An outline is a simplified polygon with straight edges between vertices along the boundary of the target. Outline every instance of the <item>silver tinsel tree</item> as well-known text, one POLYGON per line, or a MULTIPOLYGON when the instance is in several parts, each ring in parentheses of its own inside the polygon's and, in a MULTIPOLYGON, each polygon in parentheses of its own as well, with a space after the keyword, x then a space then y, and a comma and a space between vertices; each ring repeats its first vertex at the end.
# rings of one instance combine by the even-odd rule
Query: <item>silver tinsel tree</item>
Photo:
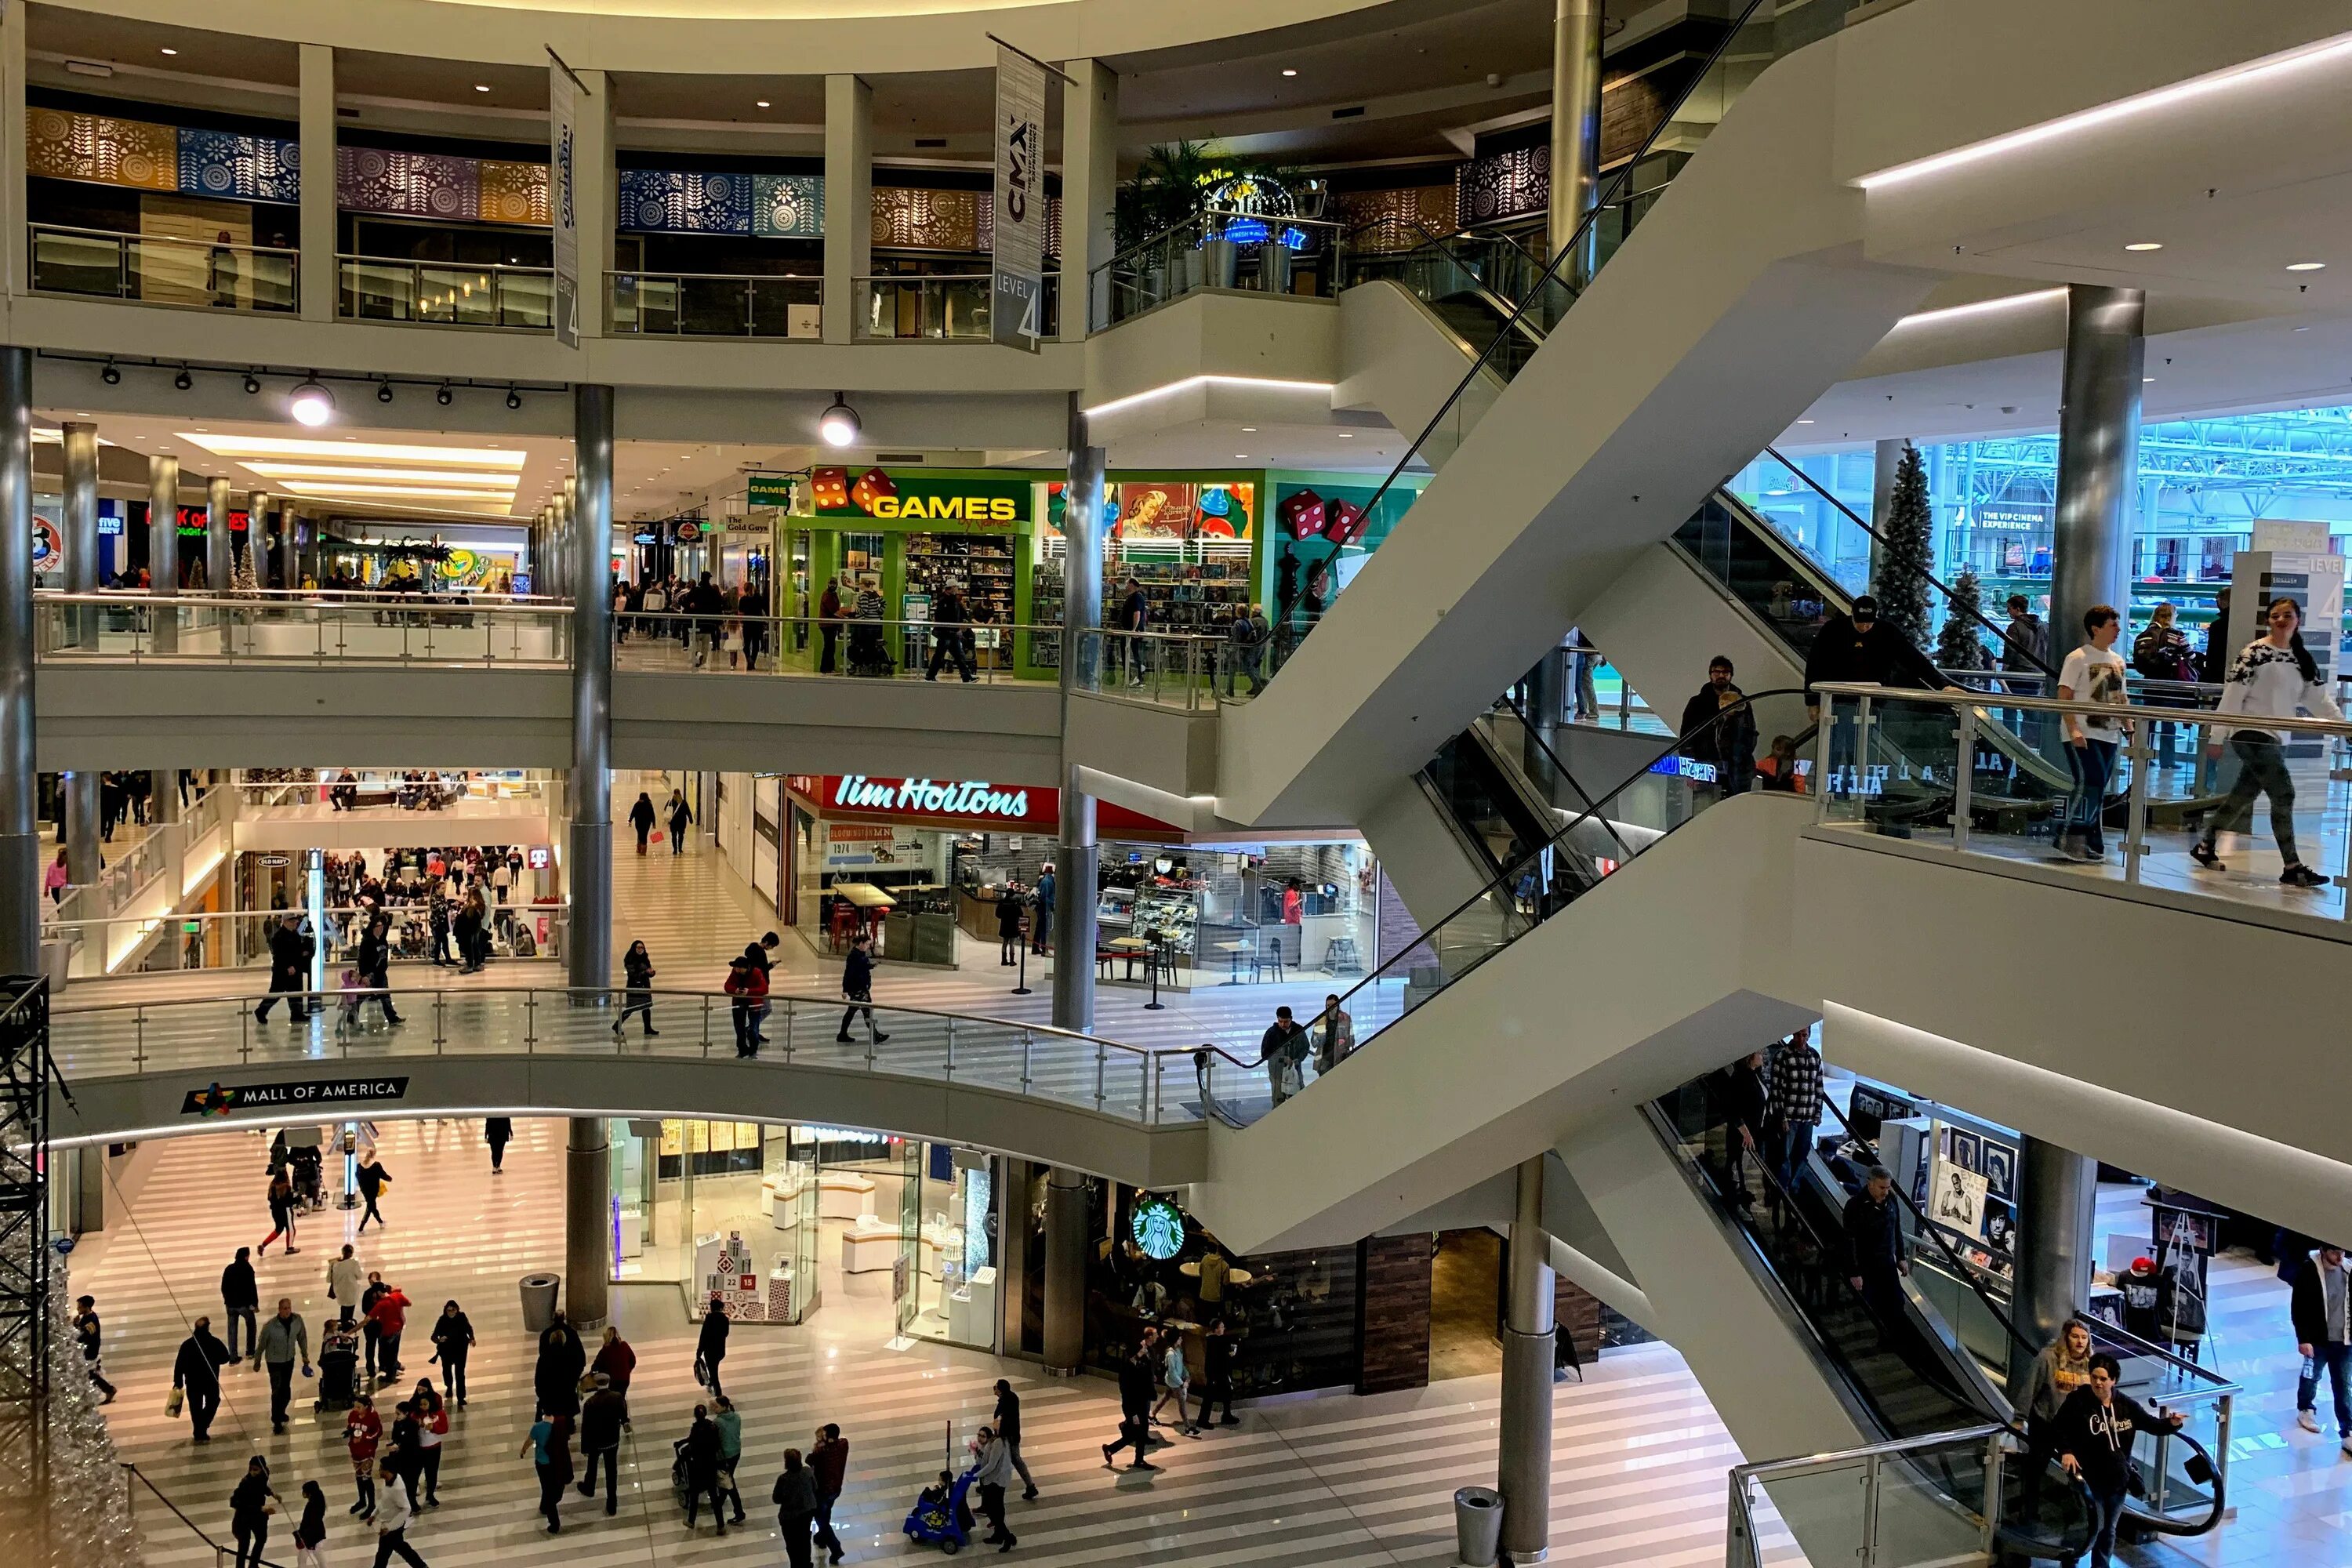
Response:
MULTIPOLYGON (((142 1555, 121 1465, 69 1321, 70 1289, 63 1259, 55 1259, 50 1270, 47 1422, 43 1435, 11 1424, 0 1432, 0 1543, 9 1568, 138 1568, 142 1555)), ((0 1380, 14 1385, 28 1368, 0 1365, 0 1380)), ((0 1352, 0 1358, 21 1353, 19 1342, 0 1352)))

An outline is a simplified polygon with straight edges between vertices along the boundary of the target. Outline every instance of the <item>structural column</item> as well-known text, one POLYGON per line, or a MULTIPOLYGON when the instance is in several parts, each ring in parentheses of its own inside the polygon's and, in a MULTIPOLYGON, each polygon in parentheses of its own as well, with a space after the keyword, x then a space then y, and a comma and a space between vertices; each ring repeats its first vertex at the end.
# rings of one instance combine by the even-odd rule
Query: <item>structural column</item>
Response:
POLYGON ((214 477, 208 480, 206 497, 205 563, 206 594, 217 597, 227 594, 233 575, 230 515, 233 506, 231 482, 226 477, 214 477))
POLYGON ((821 337, 826 342, 846 343, 856 341, 857 321, 864 303, 856 280, 871 272, 871 162, 872 89, 856 75, 835 74, 825 78, 825 100, 824 265, 821 302, 821 337))
POLYGON ((337 159, 336 61, 331 45, 299 44, 299 147, 305 177, 299 187, 299 308, 303 321, 326 321, 335 320, 338 291, 336 182, 337 159))
POLYGON ((42 846, 37 812, 32 557, 31 350, 0 346, 0 974, 32 975, 40 973, 42 846))
POLYGON ((608 1291, 611 1276, 609 1149, 606 1121, 601 1118, 569 1118, 566 1158, 564 1290, 566 1317, 576 1330, 600 1326, 608 1317, 608 1291))
POLYGON ((1085 1176, 1078 1171, 1056 1165, 1050 1170, 1046 1194, 1043 1352, 1046 1372, 1055 1375, 1076 1375, 1084 1366, 1087 1215, 1085 1212, 1085 1176))
POLYGON ((1108 321, 1108 272, 1097 280, 1093 270, 1111 259, 1115 250, 1113 214, 1116 200, 1118 89, 1117 72, 1099 59, 1083 58, 1066 62, 1064 98, 1063 220, 1058 333, 1063 341, 1079 341, 1087 334, 1090 316, 1108 321))
MULTIPOLYGON (((1549 138, 1549 248, 1555 252, 1564 246, 1595 200, 1599 177, 1603 0, 1556 0, 1553 104, 1549 138)), ((1590 277, 1593 268, 1582 258, 1575 276, 1590 277)), ((1597 256, 1588 238, 1580 258, 1597 256)))
POLYGON ((568 784, 570 824, 566 873, 571 887, 572 910, 567 958, 568 980, 573 987, 604 988, 609 980, 612 908, 611 755, 612 639, 610 575, 614 393, 609 385, 575 385, 575 459, 577 508, 565 542, 572 591, 572 763, 568 784))
MULTIPOLYGON (((1094 687, 1100 657, 1100 637, 1088 635, 1099 628, 1101 606, 1101 500, 1105 467, 1104 448, 1088 445, 1087 419, 1072 396, 1069 416, 1070 457, 1065 492, 1065 584, 1061 661, 1062 731, 1066 746, 1073 694, 1094 687)), ((1078 787, 1078 770, 1066 752, 1059 804, 1052 1021, 1059 1027, 1091 1032, 1094 1020, 1097 849, 1095 798, 1078 787)))
POLYGON ((1555 1351, 1555 1275, 1549 1264, 1549 1239, 1542 1226, 1543 1157, 1522 1161, 1517 1171, 1516 1209, 1508 1251, 1498 1443, 1498 1489, 1505 1500, 1501 1548, 1513 1563, 1539 1562, 1547 1553, 1552 1441, 1552 1384, 1555 1351))
MULTIPOLYGON (((99 579, 98 487, 98 440, 96 425, 84 422, 65 422, 61 430, 63 506, 64 585, 69 594, 89 594, 97 591, 99 579)), ((100 612, 94 605, 72 612, 73 643, 93 650, 98 645, 100 612)))
POLYGON ((1523 765, 1529 779, 1535 782, 1547 800, 1557 802, 1559 781, 1551 758, 1558 755, 1559 720, 1566 702, 1568 655, 1562 647, 1554 647, 1530 669, 1527 684, 1528 698, 1528 736, 1523 765))
POLYGON ((2011 1346, 2011 1386, 2020 1386, 2039 1348, 2054 1340, 2062 1324, 2087 1305, 2093 1267, 2096 1165, 2093 1159, 2029 1135, 2022 1140, 2018 1177, 2017 1275, 2012 1308, 2016 1325, 2029 1343, 2011 1346))
POLYGON ((2084 635, 2083 614, 2092 605, 2111 604, 2127 614, 2144 359, 2145 297, 2141 290, 2075 285, 2069 288, 2067 334, 2062 382, 2050 626, 2053 658, 2075 647, 2084 635))
MULTIPOLYGON (((150 458, 149 539, 150 597, 171 600, 178 595, 178 524, 179 464, 176 457, 159 454, 150 458)), ((177 608, 167 604, 153 607, 150 613, 152 649, 159 654, 176 651, 177 608)))
POLYGON ((299 590, 300 582, 299 550, 299 519, 293 501, 279 501, 279 568, 282 587, 289 592, 299 590))
POLYGON ((252 577, 256 590, 267 587, 268 574, 268 524, 271 510, 271 497, 268 491, 257 490, 248 493, 247 510, 248 518, 245 550, 245 563, 252 577))

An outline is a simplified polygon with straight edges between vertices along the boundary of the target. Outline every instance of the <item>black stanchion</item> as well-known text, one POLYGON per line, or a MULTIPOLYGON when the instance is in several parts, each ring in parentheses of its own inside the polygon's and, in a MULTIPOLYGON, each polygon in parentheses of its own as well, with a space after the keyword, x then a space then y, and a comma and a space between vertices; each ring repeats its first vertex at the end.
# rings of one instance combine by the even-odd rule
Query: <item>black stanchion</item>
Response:
POLYGON ((1030 946, 1029 932, 1024 920, 1019 948, 1017 983, 1010 994, 1024 995, 1032 994, 1032 989, 1027 986, 1025 981, 1025 960, 1030 946))
POLYGON ((1162 932, 1155 931, 1147 933, 1150 945, 1150 998, 1143 1010, 1165 1010, 1159 998, 1159 991, 1164 941, 1162 932))

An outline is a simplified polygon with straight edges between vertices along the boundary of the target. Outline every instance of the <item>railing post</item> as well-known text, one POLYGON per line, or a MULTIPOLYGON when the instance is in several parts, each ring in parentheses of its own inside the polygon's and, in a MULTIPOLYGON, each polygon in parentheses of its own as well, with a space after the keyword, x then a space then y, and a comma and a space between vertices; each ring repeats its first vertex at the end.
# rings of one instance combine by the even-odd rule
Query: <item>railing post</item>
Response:
POLYGON ((950 1017, 946 1023, 946 1042, 945 1078, 951 1082, 955 1067, 956 1019, 950 1017))
POLYGON ((710 1024, 711 998, 707 993, 702 998, 702 1013, 701 1043, 702 1054, 707 1058, 709 1054, 711 1037, 710 1024))
POLYGON ((1148 1124, 1157 1125, 1162 1121, 1162 1088, 1164 1084, 1164 1058, 1160 1052, 1153 1052, 1148 1057, 1151 1079, 1150 1110, 1148 1124))
POLYGON ((1022 1054, 1022 1064, 1020 1084, 1022 1092, 1025 1095, 1030 1092, 1032 1085, 1032 1072, 1034 1033, 1031 1029, 1024 1028, 1021 1032, 1022 1054))
POLYGON ((436 1055, 442 1054, 446 1040, 446 992, 436 990, 434 994, 434 1043, 436 1055))
MULTIPOLYGON (((2131 774, 2127 791, 2126 832, 2123 849, 2125 879, 2127 885, 2136 885, 2141 880, 2140 861, 2147 851, 2147 796, 2148 765, 2154 755, 2149 735, 2142 732, 2142 725, 2133 724, 2126 750, 2131 763, 2131 774)), ((2095 804, 2095 809, 2104 811, 2104 801, 2095 804)))
MULTIPOLYGON (((144 1071, 144 1037, 145 1009, 143 1004, 134 1010, 134 1064, 141 1071, 144 1071)), ((247 1014, 245 1026, 240 1029, 240 1060, 249 1060, 251 1016, 247 1014)), ((103 950, 101 946, 100 956, 103 962, 103 950)))
POLYGON ((2212 1447, 2212 1458, 2215 1473, 2214 1486, 2226 1495, 2231 1450, 2231 1436, 2234 1395, 2225 1393, 2220 1395, 2216 1403, 2216 1436, 2212 1447))
POLYGON ((793 1054, 794 1008, 793 999, 788 996, 783 1001, 784 1060, 786 1065, 791 1065, 793 1054))
POLYGON ((1988 1450, 1986 1458, 1984 1526, 1980 1545, 1990 1558, 1994 1550, 2003 1502, 2006 1449, 2004 1442, 2005 1431, 1996 1429, 1988 1438, 1988 1450))
POLYGON ((1864 1490, 1862 1519, 1862 1537, 1857 1555, 1865 1568, 1880 1568, 1878 1532, 1878 1515, 1881 1457, 1874 1452, 1864 1458, 1862 1480, 1864 1490))
POLYGON ((1860 819, 1866 824, 1868 795, 1866 785, 1868 776, 1869 729, 1872 714, 1872 699, 1865 694, 1857 699, 1853 748, 1854 792, 1856 799, 1864 803, 1860 819))
POLYGON ((1756 1568, 1759 1557, 1748 1534, 1745 1504, 1745 1480, 1738 1469, 1733 1468, 1728 1475, 1729 1495, 1727 1510, 1726 1568, 1756 1568))
POLYGON ((1101 1109, 1105 1097, 1106 1047, 1098 1039, 1096 1043, 1095 1104, 1097 1110, 1101 1109))
POLYGON ((525 995, 526 1017, 525 1041, 527 1051, 534 1049, 536 1041, 536 993, 526 991, 525 995))
POLYGON ((1977 711, 1973 702, 1960 706, 1956 738, 1958 748, 1952 812, 1953 847, 1964 853, 1969 847, 1974 747, 1976 737, 1977 711))

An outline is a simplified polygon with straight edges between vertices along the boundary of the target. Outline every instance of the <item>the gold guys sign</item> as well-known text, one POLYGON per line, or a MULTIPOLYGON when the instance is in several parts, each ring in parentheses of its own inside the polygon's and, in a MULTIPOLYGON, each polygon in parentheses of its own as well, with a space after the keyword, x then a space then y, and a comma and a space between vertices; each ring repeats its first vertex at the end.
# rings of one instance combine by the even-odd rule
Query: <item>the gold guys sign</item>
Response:
POLYGON ((1043 151, 1045 72, 1042 65, 1000 43, 996 70, 994 203, 992 256, 992 338, 997 343, 1036 351, 1041 334, 1043 241, 1046 205, 1043 151))

